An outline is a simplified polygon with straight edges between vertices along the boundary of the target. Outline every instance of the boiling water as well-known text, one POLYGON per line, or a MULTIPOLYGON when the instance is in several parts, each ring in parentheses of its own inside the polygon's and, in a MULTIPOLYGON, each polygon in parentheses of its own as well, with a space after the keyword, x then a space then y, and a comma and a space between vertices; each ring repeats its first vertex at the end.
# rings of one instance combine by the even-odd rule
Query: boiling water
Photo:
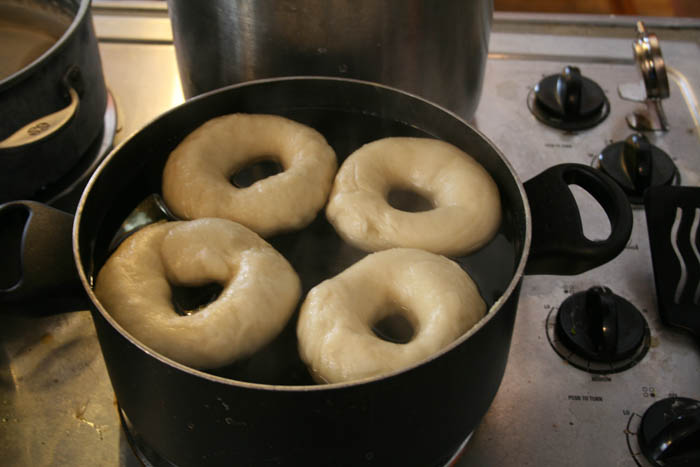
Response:
POLYGON ((31 6, 6 2, 0 4, 0 81, 22 69, 33 62, 58 41, 71 24, 73 17, 58 9, 45 6, 31 6))
MULTIPOLYGON (((289 261, 301 278, 302 286, 302 301, 308 291, 317 284, 338 274, 368 254, 342 241, 321 211, 312 223, 301 231, 284 234, 267 239, 289 261)), ((386 136, 410 136, 427 137, 431 135, 409 125, 361 113, 342 111, 305 109, 286 112, 282 114, 315 128, 323 134, 336 152, 340 164, 351 153, 366 143, 386 136)), ((490 306, 501 296, 511 281, 517 264, 522 227, 515 228, 522 220, 518 221, 513 213, 515 202, 504 200, 503 221, 499 231, 492 241, 476 253, 455 259, 470 275, 476 283, 485 301, 490 306)), ((233 379, 268 384, 293 385, 314 384, 304 364, 298 356, 296 334, 297 310, 281 334, 267 346, 251 357, 224 368, 210 371, 210 373, 233 379)), ((116 203, 101 225, 94 251, 94 263, 97 268, 107 259, 110 239, 130 210, 149 194, 157 190, 164 164, 169 153, 187 132, 165 145, 145 161, 137 180, 127 182, 120 203, 116 203)), ((421 196, 403 198, 417 200, 417 210, 423 209, 421 196)), ((402 210, 413 210, 411 206, 403 205, 402 210)), ((200 290, 194 288, 193 293, 200 294, 200 290)), ((238 182, 247 186, 247 180, 238 182)))

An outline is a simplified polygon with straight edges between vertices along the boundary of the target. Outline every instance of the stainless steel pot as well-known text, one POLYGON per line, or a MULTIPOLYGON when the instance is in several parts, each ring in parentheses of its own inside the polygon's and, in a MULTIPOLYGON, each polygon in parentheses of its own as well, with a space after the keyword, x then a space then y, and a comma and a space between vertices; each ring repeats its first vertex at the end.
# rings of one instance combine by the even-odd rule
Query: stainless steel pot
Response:
MULTIPOLYGON (((70 170, 101 133, 107 100, 107 94, 97 42, 90 14, 90 0, 0 0, 3 24, 6 28, 8 23, 16 29, 28 31, 25 36, 41 35, 47 17, 65 22, 65 29, 46 50, 30 62, 0 78, 0 202, 30 197, 46 184, 55 181, 70 170)), ((0 43, 7 53, 22 49, 17 43, 0 43)), ((5 34, 0 36, 0 41, 12 42, 16 36, 5 34)))
MULTIPOLYGON (((64 238, 66 252, 71 246, 81 285, 89 300, 103 354, 127 432, 141 455, 153 465, 255 465, 394 465, 423 467, 443 465, 481 420, 498 390, 506 366, 522 277, 526 273, 577 274, 614 258, 626 245, 632 226, 631 208, 621 189, 605 175, 585 165, 565 164, 551 168, 523 185, 504 156, 482 135, 457 116, 425 100, 382 85, 345 79, 307 77, 256 81, 228 87, 194 98, 161 116, 119 146, 106 158, 85 188, 73 225, 72 238, 64 238), (431 136, 453 143, 475 157, 494 177, 502 197, 503 223, 495 239, 477 253, 455 260, 473 276, 491 310, 472 330, 438 353, 408 369, 359 382, 315 386, 296 352, 295 318, 269 346, 247 360, 213 372, 198 371, 163 357, 129 334, 110 315, 93 293, 94 278, 109 254, 111 242, 126 217, 143 199, 160 190, 162 169, 169 154, 186 135, 212 117, 233 112, 280 114, 317 128, 332 145, 341 161, 364 143, 386 136, 431 136), (612 233, 606 241, 591 241, 584 238, 577 206, 568 184, 581 185, 599 201, 610 218, 612 233)), ((325 278, 335 275, 364 254, 345 245, 321 213, 307 229, 269 239, 301 276, 304 293, 325 278)), ((24 237, 36 234, 30 226, 40 207, 16 202, 0 206, 0 226, 8 226, 13 218, 26 222, 24 237)), ((21 279, 13 286, 0 291, 0 299, 16 293, 32 294, 21 279)), ((3 228, 1 246, 27 244, 7 237, 22 230, 3 228)), ((60 247, 49 229, 43 243, 49 251, 60 247)), ((58 223, 61 216, 51 216, 46 224, 58 223)), ((14 257, 11 264, 29 263, 14 257)), ((58 277, 68 275, 56 269, 58 277)))
POLYGON ((186 0, 167 0, 172 25, 178 65, 185 94, 188 98, 233 83, 269 77, 311 75, 347 77, 386 84, 427 98, 467 119, 471 118, 478 104, 487 55, 493 5, 491 0, 229 0, 190 1, 186 0))

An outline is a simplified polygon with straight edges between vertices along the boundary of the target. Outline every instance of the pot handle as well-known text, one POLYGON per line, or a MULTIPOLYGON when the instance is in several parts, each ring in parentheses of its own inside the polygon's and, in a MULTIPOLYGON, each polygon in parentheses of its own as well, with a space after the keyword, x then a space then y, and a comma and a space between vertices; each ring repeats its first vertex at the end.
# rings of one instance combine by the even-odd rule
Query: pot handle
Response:
POLYGON ((78 92, 76 89, 80 79, 80 72, 78 66, 72 66, 65 74, 62 81, 70 99, 68 106, 58 111, 39 118, 32 122, 27 124, 5 139, 0 142, 0 149, 7 149, 19 147, 31 144, 44 139, 54 134, 60 130, 70 122, 77 112, 80 100, 78 92))
POLYGON ((0 257, 3 263, 0 269, 0 302, 13 302, 39 300, 51 297, 73 296, 80 286, 80 282, 72 252, 72 231, 73 215, 34 201, 13 201, 0 205, 0 257))
POLYGON ((542 274, 573 275, 581 273, 603 264, 616 257, 625 247, 630 237, 633 221, 631 206, 628 199, 619 186, 609 177, 600 171, 586 165, 569 163, 551 167, 528 181, 524 185, 530 206, 532 219, 532 239, 529 257, 524 274, 542 274), (610 221, 611 233, 607 239, 598 241, 589 240, 584 235, 578 206, 569 186, 571 184, 580 186, 595 198, 603 208, 610 221))

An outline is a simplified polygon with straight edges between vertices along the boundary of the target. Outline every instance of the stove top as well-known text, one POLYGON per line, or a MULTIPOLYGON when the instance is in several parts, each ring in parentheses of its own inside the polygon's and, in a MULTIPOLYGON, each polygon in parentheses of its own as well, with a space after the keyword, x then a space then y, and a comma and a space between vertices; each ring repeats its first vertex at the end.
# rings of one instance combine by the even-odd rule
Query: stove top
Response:
MULTIPOLYGON (((673 396, 700 400, 700 344, 690 334, 664 326, 660 321, 644 208, 634 207, 634 227, 628 246, 617 259, 586 273, 574 276, 525 276, 508 364, 502 385, 491 407, 454 465, 458 467, 547 465, 588 466, 646 466, 635 435, 645 411, 657 401, 673 396), (555 328, 560 305, 569 297, 602 285, 637 308, 649 332, 643 336, 644 352, 614 371, 590 371, 585 360, 571 358, 560 346, 555 328)), ((472 123, 501 149, 523 181, 558 163, 575 162, 598 166, 598 156, 605 148, 636 133, 628 124, 628 117, 648 109, 646 103, 629 100, 629 91, 641 81, 632 46, 636 37, 635 18, 611 17, 496 14, 490 41, 490 51, 480 104, 472 123), (604 121, 586 130, 568 131, 549 127, 533 116, 527 104, 536 84, 549 75, 561 73, 566 66, 573 66, 601 87, 610 105, 604 121)), ((121 427, 117 408, 89 313, 81 310, 46 316, 23 316, 21 309, 4 309, 0 316, 0 457, 10 465, 140 465, 121 427)), ((93 13, 106 79, 117 109, 116 145, 156 116, 183 101, 166 7, 160 2, 94 2, 93 13)), ((647 30, 658 35, 669 78, 670 96, 662 101, 669 127, 668 131, 643 131, 649 142, 667 154, 676 166, 681 185, 700 186, 700 116, 696 93, 700 93, 700 20, 644 18, 647 30)), ((584 231, 589 238, 605 238, 610 228, 601 208, 582 190, 572 187, 583 214, 584 231)))

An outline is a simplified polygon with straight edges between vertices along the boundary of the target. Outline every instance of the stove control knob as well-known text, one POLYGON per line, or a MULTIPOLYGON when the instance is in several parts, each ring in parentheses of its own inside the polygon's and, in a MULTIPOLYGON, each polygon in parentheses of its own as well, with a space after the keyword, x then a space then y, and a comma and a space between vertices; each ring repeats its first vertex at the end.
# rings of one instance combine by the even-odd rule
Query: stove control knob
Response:
POLYGON ((700 466, 700 402, 692 399, 679 397, 673 397, 658 401, 649 407, 642 417, 637 433, 638 441, 642 453, 653 466, 700 466))
POLYGON ((565 300, 558 310, 556 322, 556 333, 565 346, 579 356, 594 362, 614 363, 624 360, 634 355, 643 346, 647 325, 641 314, 630 302, 615 294, 605 287, 594 287, 586 291, 575 294, 565 300))
POLYGON ((534 87, 534 98, 529 103, 531 111, 540 121, 556 128, 567 130, 579 130, 591 127, 603 120, 609 112, 609 103, 603 91, 598 84, 582 75, 579 68, 567 65, 560 74, 547 76, 534 87))
POLYGON ((668 155, 659 148, 651 144, 643 134, 633 134, 621 142, 613 143, 604 149, 598 157, 601 170, 611 177, 618 183, 628 196, 632 203, 642 204, 644 193, 650 186, 671 185, 677 177, 678 172, 676 166, 668 155))

